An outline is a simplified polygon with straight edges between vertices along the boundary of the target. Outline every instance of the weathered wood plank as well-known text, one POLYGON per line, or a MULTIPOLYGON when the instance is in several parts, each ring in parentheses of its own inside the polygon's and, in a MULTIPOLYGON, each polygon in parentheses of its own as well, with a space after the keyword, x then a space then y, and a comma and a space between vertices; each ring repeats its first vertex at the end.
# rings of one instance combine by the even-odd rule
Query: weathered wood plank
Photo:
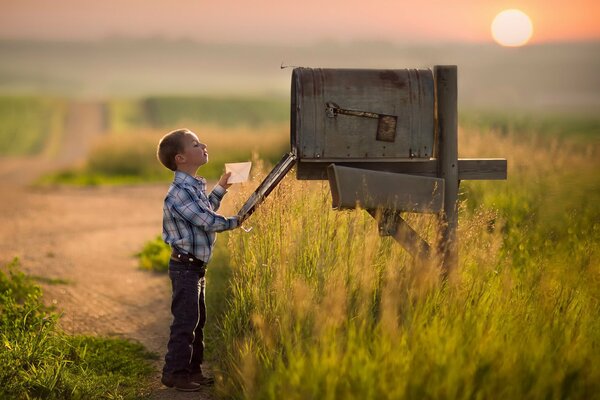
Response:
POLYGON ((440 240, 438 248, 442 257, 442 270, 445 276, 458 266, 458 251, 456 230, 458 225, 458 216, 457 205, 459 184, 458 151, 458 127, 457 104, 457 66, 434 66, 434 75, 437 103, 437 142, 438 176, 445 180, 444 195, 444 209, 440 216, 440 240))
MULTIPOLYGON (((297 166, 297 179, 312 180, 327 180, 327 166, 333 163, 340 166, 355 168, 362 168, 377 171, 392 172, 424 176, 437 177, 437 159, 425 160, 416 160, 362 161, 350 161, 342 159, 328 159, 315 162, 300 161, 297 166)), ((506 159, 496 158, 474 158, 472 159, 458 159, 458 176, 459 180, 505 180, 507 177, 507 163, 506 159)))
POLYGON ((370 215, 377 220, 379 227, 379 232, 381 236, 392 236, 414 259, 424 262, 430 259, 431 253, 431 246, 403 219, 399 213, 386 210, 368 210, 370 215))
POLYGON ((486 159, 458 159, 458 180, 507 180, 507 160, 499 158, 488 158, 486 159))

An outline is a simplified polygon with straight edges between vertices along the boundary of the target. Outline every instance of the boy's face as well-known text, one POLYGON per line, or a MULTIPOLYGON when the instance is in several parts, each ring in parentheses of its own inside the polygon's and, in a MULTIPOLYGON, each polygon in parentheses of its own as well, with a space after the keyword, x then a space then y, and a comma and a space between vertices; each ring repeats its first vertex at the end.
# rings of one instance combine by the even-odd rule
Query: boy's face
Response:
POLYGON ((184 139, 184 147, 182 152, 183 160, 185 164, 196 167, 200 167, 208 162, 208 157, 207 146, 199 141, 198 137, 194 133, 190 132, 185 135, 184 139))

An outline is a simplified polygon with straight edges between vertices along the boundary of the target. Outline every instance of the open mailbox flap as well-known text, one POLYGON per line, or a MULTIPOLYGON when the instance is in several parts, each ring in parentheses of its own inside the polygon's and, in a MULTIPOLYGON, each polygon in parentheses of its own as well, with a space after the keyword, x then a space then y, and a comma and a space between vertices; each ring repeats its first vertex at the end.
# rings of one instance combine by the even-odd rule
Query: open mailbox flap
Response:
POLYGON ((260 203, 265 199, 291 169, 294 165, 296 161, 296 155, 292 153, 289 153, 284 156, 262 182, 240 209, 237 215, 240 219, 242 221, 249 217, 260 203))

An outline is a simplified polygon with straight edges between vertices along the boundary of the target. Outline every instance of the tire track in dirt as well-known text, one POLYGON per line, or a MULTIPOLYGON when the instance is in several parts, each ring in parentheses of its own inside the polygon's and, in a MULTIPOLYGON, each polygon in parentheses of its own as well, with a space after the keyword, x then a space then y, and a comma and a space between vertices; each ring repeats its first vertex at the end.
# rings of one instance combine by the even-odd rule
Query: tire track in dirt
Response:
POLYGON ((212 389, 197 393, 182 393, 162 387, 159 382, 161 361, 164 356, 170 321, 170 282, 165 275, 141 271, 134 256, 146 242, 161 232, 162 202, 167 188, 165 184, 124 187, 63 188, 34 188, 28 185, 42 173, 83 161, 94 140, 103 134, 106 126, 104 105, 98 102, 75 102, 70 105, 66 121, 65 144, 56 160, 37 157, 0 158, 0 192, 2 196, 0 211, 0 263, 5 264, 18 256, 26 273, 52 279, 62 279, 69 282, 64 285, 41 284, 46 302, 54 305, 62 313, 61 324, 67 332, 124 337, 139 341, 149 350, 158 354, 155 378, 153 382, 151 399, 210 399, 214 397, 212 389))

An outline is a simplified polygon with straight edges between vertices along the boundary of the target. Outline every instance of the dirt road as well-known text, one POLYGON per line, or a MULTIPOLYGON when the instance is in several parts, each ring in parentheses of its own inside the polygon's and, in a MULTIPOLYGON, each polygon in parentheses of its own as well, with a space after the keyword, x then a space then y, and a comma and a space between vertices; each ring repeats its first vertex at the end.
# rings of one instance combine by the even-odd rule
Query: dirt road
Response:
MULTIPOLYGON (((55 305, 63 314, 61 325, 69 332, 125 337, 139 341, 149 350, 163 357, 168 337, 170 294, 169 280, 166 275, 141 271, 134 256, 148 240, 160 233, 162 201, 166 190, 166 184, 124 187, 70 188, 33 188, 30 184, 40 173, 80 160, 91 140, 102 133, 101 105, 85 103, 72 106, 67 121, 67 139, 77 140, 78 146, 66 146, 60 158, 51 160, 38 158, 0 159, 0 263, 4 264, 19 256, 22 268, 27 273, 45 278, 66 280, 67 284, 55 284, 41 283, 46 301, 55 305)), ((157 372, 151 399, 213 399, 212 390, 198 393, 182 393, 162 387, 159 382, 159 370, 161 363, 156 361, 157 372)))

